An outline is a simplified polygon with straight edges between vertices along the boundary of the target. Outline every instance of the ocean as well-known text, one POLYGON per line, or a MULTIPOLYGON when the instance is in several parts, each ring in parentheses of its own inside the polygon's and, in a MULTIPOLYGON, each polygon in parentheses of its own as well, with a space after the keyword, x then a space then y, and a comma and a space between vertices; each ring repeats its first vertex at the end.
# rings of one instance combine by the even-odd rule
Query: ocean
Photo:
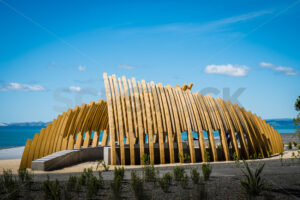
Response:
MULTIPOLYGON (((26 126, 21 127, 17 126, 7 126, 5 127, 0 127, 0 148, 12 147, 19 146, 24 146, 26 143, 27 139, 32 139, 35 133, 39 133, 41 128, 44 128, 39 126, 34 126, 30 127, 26 126)), ((292 120, 288 120, 267 120, 267 122, 271 124, 278 132, 282 134, 291 133, 295 133, 296 130, 292 120)), ((182 139, 185 140, 187 139, 186 133, 182 133, 182 139)), ((215 137, 218 137, 218 133, 217 131, 213 133, 215 137)), ((193 133, 194 137, 196 138, 198 137, 196 133, 193 133)), ((207 133, 204 132, 204 137, 207 137, 207 133)), ((101 137, 102 135, 101 133, 100 140, 101 142, 101 137)))

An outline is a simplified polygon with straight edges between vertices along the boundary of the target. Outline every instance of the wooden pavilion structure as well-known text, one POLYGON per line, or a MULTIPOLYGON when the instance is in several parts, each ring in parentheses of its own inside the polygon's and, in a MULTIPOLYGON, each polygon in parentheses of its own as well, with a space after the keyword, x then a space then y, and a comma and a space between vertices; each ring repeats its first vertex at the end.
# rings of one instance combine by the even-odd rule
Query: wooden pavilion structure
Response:
POLYGON ((139 148, 140 164, 144 164, 142 157, 145 153, 145 144, 149 149, 150 163, 154 163, 155 158, 154 149, 155 144, 158 144, 159 152, 159 160, 161 164, 166 163, 165 155, 168 154, 168 163, 184 162, 183 156, 176 159, 175 155, 183 155, 183 147, 182 134, 187 134, 188 153, 192 163, 196 162, 195 142, 198 143, 201 161, 206 161, 205 151, 209 151, 213 161, 219 160, 214 134, 217 130, 220 141, 222 156, 223 160, 231 160, 234 153, 240 158, 247 159, 253 156, 267 157, 271 154, 283 152, 283 144, 280 134, 269 124, 255 114, 228 101, 224 101, 220 98, 214 98, 209 95, 204 96, 197 92, 190 92, 193 84, 173 87, 169 85, 164 86, 160 83, 156 84, 154 82, 138 81, 134 78, 128 79, 123 76, 118 79, 115 75, 109 76, 105 73, 103 75, 106 92, 106 99, 81 105, 62 113, 38 133, 34 135, 33 139, 28 139, 22 157, 20 168, 30 168, 32 161, 62 150, 110 145, 111 164, 115 166, 117 153, 122 166, 128 158, 132 166, 136 164, 134 147, 138 144, 139 148), (129 157, 125 158, 125 145, 129 146, 130 152, 129 157), (168 145, 169 152, 165 152, 164 145, 168 145), (116 153, 116 147, 121 149, 116 153), (196 139, 192 135, 197 135, 196 139), (100 143, 99 138, 102 138, 100 143))

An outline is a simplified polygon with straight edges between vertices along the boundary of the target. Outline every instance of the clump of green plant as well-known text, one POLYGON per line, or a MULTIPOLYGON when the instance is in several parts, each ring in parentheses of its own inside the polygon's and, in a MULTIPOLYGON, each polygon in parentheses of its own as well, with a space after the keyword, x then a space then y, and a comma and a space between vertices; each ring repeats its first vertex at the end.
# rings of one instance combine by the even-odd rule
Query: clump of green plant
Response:
POLYGON ((287 147, 287 149, 291 150, 292 148, 292 142, 288 142, 287 147))
POLYGON ((174 179, 178 182, 179 182, 182 187, 182 188, 186 188, 188 181, 188 177, 183 167, 178 167, 180 166, 176 167, 173 170, 174 179))
POLYGON ((177 166, 179 167, 175 167, 173 170, 174 179, 177 181, 180 181, 183 177, 185 173, 184 168, 182 167, 177 166))
POLYGON ((189 163, 191 161, 190 156, 189 154, 185 153, 184 156, 184 163, 189 163))
POLYGON ((300 144, 298 144, 297 147, 298 150, 300 150, 300 144))
POLYGON ((131 174, 131 186, 134 192, 135 196, 138 200, 140 200, 144 198, 144 192, 143 183, 142 179, 138 176, 137 177, 136 171, 132 171, 131 174))
POLYGON ((94 196, 96 194, 97 194, 98 191, 101 186, 101 184, 98 179, 94 176, 92 176, 88 178, 86 182, 86 193, 88 198, 90 198, 94 196))
MULTIPOLYGON (((2 189, 6 195, 6 198, 9 199, 18 199, 19 193, 19 186, 17 180, 13 177, 12 172, 12 170, 8 169, 10 170, 3 170, 3 173, 1 177, 0 175, 0 190, 2 186, 2 189)), ((0 191, 1 193, 1 189, 0 191)))
POLYGON ((283 152, 281 152, 279 153, 280 157, 281 166, 283 166, 283 152))
POLYGON ((99 160, 96 167, 96 170, 98 170, 99 166, 102 165, 102 166, 104 170, 104 171, 108 171, 109 169, 109 165, 104 162, 106 161, 100 160, 99 160))
POLYGON ((197 169, 192 168, 190 172, 191 178, 194 184, 198 184, 199 183, 200 175, 200 174, 197 170, 197 169))
POLYGON ((240 166, 240 159, 236 152, 234 152, 233 155, 233 159, 237 168, 241 167, 240 166))
POLYGON ((31 174, 30 174, 26 168, 22 168, 24 169, 19 169, 18 171, 18 175, 19 179, 23 184, 28 185, 29 185, 33 178, 31 174))
POLYGON ((86 186, 86 193, 88 198, 90 198, 94 196, 100 188, 103 188, 104 183, 101 170, 98 173, 99 177, 98 178, 93 175, 93 171, 92 168, 85 168, 80 177, 78 178, 74 176, 69 177, 69 179, 67 183, 67 188, 73 188, 78 192, 80 189, 80 185, 86 186))
POLYGON ((158 171, 156 171, 154 166, 152 165, 146 165, 148 166, 144 166, 143 169, 143 177, 146 182, 156 182, 158 173, 158 171))
POLYGON ((113 195, 115 199, 119 199, 121 194, 122 183, 124 176, 124 170, 123 166, 122 168, 117 168, 117 166, 114 170, 114 177, 113 181, 111 181, 110 185, 113 195))
POLYGON ((79 178, 79 180, 78 180, 80 185, 86 185, 88 179, 92 177, 93 175, 93 173, 92 168, 85 168, 83 171, 83 172, 79 178))
POLYGON ((297 147, 297 142, 295 141, 291 142, 293 143, 294 147, 297 147))
POLYGON ((210 162, 210 155, 208 151, 204 151, 204 154, 206 162, 210 162))
POLYGON ((188 176, 185 172, 183 176, 180 180, 180 184, 182 188, 187 188, 188 184, 188 176))
POLYGON ((273 152, 271 151, 268 152, 270 157, 271 156, 273 155, 273 152))
POLYGON ((210 163, 203 163, 202 165, 202 169, 203 177, 204 181, 210 180, 209 179, 212 171, 212 167, 210 163))
POLYGON ((165 173, 161 179, 159 180, 159 184, 164 193, 168 192, 172 182, 172 176, 170 172, 166 172, 168 173, 165 173))
POLYGON ((150 163, 150 158, 148 154, 143 154, 141 158, 142 161, 144 165, 149 165, 150 163))
POLYGON ((263 158, 261 153, 258 153, 258 159, 262 159, 263 158))
POLYGON ((57 178, 55 182, 50 182, 49 177, 49 175, 47 175, 47 180, 43 182, 42 187, 42 191, 43 191, 46 198, 52 200, 58 200, 62 199, 60 198, 61 194, 61 188, 60 190, 59 180, 58 182, 57 178))
POLYGON ((260 165, 255 171, 253 174, 252 170, 249 167, 247 162, 243 161, 246 171, 242 170, 243 173, 245 177, 245 180, 242 180, 240 181, 241 185, 244 189, 248 195, 252 196, 256 196, 260 194, 265 188, 265 182, 263 178, 262 179, 261 174, 265 165, 265 164, 260 165))
POLYGON ((76 184, 78 183, 77 177, 75 176, 70 176, 67 182, 67 190, 74 190, 76 188, 76 184))

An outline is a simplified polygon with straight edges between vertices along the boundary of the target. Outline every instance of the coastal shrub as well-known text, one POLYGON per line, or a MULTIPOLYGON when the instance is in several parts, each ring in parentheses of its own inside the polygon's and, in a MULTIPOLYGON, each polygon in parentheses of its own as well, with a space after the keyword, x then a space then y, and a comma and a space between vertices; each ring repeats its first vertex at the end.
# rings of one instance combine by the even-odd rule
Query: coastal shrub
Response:
POLYGON ((98 170, 99 166, 102 165, 102 166, 104 170, 104 171, 108 171, 109 169, 109 165, 104 162, 106 161, 100 160, 99 160, 96 167, 96 170, 98 170))
POLYGON ((111 182, 110 185, 113 195, 114 199, 119 199, 121 194, 122 183, 124 176, 124 169, 123 167, 121 168, 115 168, 114 173, 114 178, 111 182))
POLYGON ((297 142, 295 141, 291 142, 293 143, 294 147, 297 147, 297 142))
POLYGON ((56 181, 54 182, 50 182, 49 177, 49 175, 47 175, 47 180, 43 182, 42 187, 42 191, 43 191, 46 198, 46 199, 53 200, 58 200, 62 199, 60 197, 61 191, 60 187, 59 182, 56 178, 56 181))
POLYGON ((161 179, 159 181, 159 185, 163 191, 164 192, 166 192, 164 193, 168 192, 172 182, 172 176, 170 172, 166 172, 168 173, 165 173, 161 179))
POLYGON ((78 180, 80 185, 86 185, 87 180, 94 175, 93 174, 92 168, 86 168, 82 171, 84 172, 80 174, 82 175, 78 178, 80 179, 78 180))
POLYGON ((131 174, 131 186, 134 192, 136 199, 140 200, 143 199, 144 199, 144 192, 143 183, 142 179, 138 176, 137 177, 136 171, 132 171, 131 174))
POLYGON ((75 176, 70 176, 67 182, 67 189, 70 190, 74 190, 76 188, 76 184, 78 183, 77 177, 75 176))
POLYGON ((206 162, 210 162, 210 155, 208 151, 205 151, 204 154, 206 162))
POLYGON ((188 163, 192 160, 190 160, 190 155, 186 153, 184 155, 184 163, 188 163))
POLYGON ((92 198, 93 196, 97 194, 98 191, 101 186, 101 184, 98 179, 94 176, 92 176, 88 178, 86 182, 86 193, 88 198, 92 198))
POLYGON ((31 181, 33 180, 32 174, 30 174, 26 168, 22 169, 19 169, 18 172, 19 181, 27 186, 29 186, 31 181))
POLYGON ((3 173, 0 177, 0 184, 1 186, 0 191, 3 190, 6 196, 6 199, 18 199, 19 193, 19 186, 17 180, 13 177, 12 172, 12 170, 4 170, 3 168, 3 173))
POLYGON ((185 172, 183 167, 178 167, 180 166, 176 167, 173 169, 174 180, 175 179, 176 181, 180 181, 184 176, 185 172))
POLYGON ((152 165, 146 165, 148 166, 144 166, 143 169, 143 177, 146 182, 156 182, 157 177, 158 173, 158 171, 156 171, 154 166, 152 165))
POLYGON ((253 174, 252 170, 249 167, 247 162, 243 161, 246 171, 242 170, 242 172, 244 175, 245 179, 240 181, 241 185, 244 189, 248 195, 252 196, 256 196, 258 195, 264 190, 265 186, 265 181, 261 176, 261 174, 265 165, 265 164, 260 165, 255 171, 253 174))
POLYGON ((203 163, 202 166, 202 170, 204 181, 210 180, 209 179, 209 178, 211 174, 212 170, 212 165, 211 167, 210 163, 203 163))
POLYGON ((185 172, 184 174, 181 178, 180 180, 180 184, 182 188, 187 188, 188 184, 188 176, 185 172))
POLYGON ((191 176, 191 178, 194 184, 198 184, 199 183, 200 175, 198 171, 197 170, 197 169, 192 168, 190 172, 191 176))
POLYGON ((143 154, 141 158, 142 161, 144 165, 149 165, 150 163, 150 158, 148 154, 143 154))
POLYGON ((263 158, 261 153, 258 153, 258 159, 262 159, 263 158))
POLYGON ((290 142, 288 142, 287 147, 287 149, 291 150, 292 148, 292 143, 290 142))
POLYGON ((280 157, 281 166, 283 166, 283 152, 281 152, 279 153, 280 157))
POLYGON ((115 176, 120 176, 122 179, 123 181, 124 176, 124 172, 125 172, 123 167, 118 168, 117 166, 114 170, 114 176, 117 177, 115 176))

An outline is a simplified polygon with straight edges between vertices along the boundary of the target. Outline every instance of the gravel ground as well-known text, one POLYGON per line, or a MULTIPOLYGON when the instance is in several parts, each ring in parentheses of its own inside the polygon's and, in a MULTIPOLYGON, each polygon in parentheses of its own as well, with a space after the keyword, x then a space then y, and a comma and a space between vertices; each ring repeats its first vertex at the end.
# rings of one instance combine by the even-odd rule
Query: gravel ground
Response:
MULTIPOLYGON (((240 180, 244 179, 241 170, 245 170, 241 161, 240 164, 233 162, 219 162, 215 163, 211 163, 212 167, 212 172, 210 180, 206 181, 196 185, 192 183, 190 179, 183 189, 180 184, 173 179, 169 192, 164 193, 158 184, 144 182, 144 195, 143 199, 218 199, 222 200, 249 199, 240 184, 240 180)), ((251 199, 300 199, 300 156, 297 151, 286 151, 282 159, 277 157, 266 159, 247 161, 251 169, 257 168, 260 164, 265 163, 265 167, 262 174, 269 189, 261 193, 261 195, 251 199), (297 157, 290 158, 293 152, 297 157)), ((44 195, 41 191, 41 185, 46 179, 47 173, 34 174, 34 182, 30 184, 30 188, 23 188, 19 194, 20 199, 43 199, 44 195)), ((49 173, 51 182, 58 178, 60 184, 62 197, 66 194, 73 199, 87 199, 84 186, 77 192, 70 190, 64 190, 65 185, 70 175, 80 176, 81 173, 49 173)), ((131 187, 130 175, 132 170, 135 170, 137 174, 142 178, 143 168, 139 167, 137 168, 126 168, 125 173, 124 180, 122 184, 121 199, 135 199, 134 193, 131 187)), ((104 188, 99 190, 92 199, 112 199, 113 197, 110 188, 110 184, 113 177, 113 170, 101 172, 105 181, 104 188)), ((201 163, 194 164, 185 164, 180 166, 184 167, 186 173, 190 177, 190 169, 193 168, 199 172, 202 178, 201 163)), ((159 171, 159 177, 168 172, 172 172, 177 165, 154 166, 159 171)), ((0 199, 6 195, 2 193, 0 199)), ((97 176, 98 172, 94 172, 94 175, 97 176)))

